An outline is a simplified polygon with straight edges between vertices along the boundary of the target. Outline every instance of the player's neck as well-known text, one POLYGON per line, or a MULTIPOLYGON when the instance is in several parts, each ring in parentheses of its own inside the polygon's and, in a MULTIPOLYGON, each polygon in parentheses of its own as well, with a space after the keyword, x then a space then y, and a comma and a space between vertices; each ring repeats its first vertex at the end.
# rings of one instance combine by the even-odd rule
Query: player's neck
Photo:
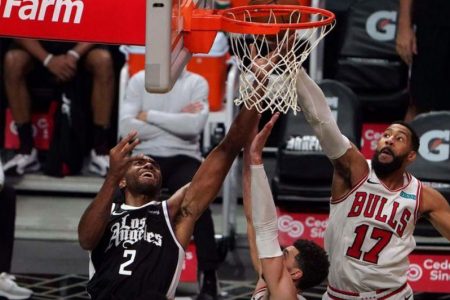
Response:
POLYGON ((154 200, 156 200, 149 196, 140 194, 141 195, 134 195, 130 193, 127 193, 125 203, 128 205, 138 207, 142 206, 154 200))
POLYGON ((404 176, 405 170, 402 168, 399 169, 389 174, 382 176, 377 175, 377 176, 384 185, 391 190, 395 190, 404 186, 405 185, 405 181, 404 176))

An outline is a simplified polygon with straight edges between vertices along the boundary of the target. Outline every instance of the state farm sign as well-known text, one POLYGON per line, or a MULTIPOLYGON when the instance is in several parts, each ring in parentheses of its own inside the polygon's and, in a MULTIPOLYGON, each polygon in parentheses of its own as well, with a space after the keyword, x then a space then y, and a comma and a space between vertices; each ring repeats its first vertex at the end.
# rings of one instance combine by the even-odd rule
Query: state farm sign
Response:
MULTIPOLYGON (((83 15, 84 3, 80 0, 45 0, 41 1, 37 0, 7 0, 2 3, 4 3, 2 15, 4 19, 11 18, 18 18, 24 21, 39 21, 50 20, 53 22, 72 23, 79 24, 83 15)), ((0 6, 1 8, 1 1, 0 6)))

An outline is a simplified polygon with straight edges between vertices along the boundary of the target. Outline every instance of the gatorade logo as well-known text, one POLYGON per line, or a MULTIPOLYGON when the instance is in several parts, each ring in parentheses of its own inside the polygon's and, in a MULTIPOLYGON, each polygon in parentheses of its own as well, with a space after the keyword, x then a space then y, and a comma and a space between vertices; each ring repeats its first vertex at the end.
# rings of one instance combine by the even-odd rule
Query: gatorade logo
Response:
MULTIPOLYGON (((24 21, 45 21, 50 20, 54 22, 70 23, 79 24, 83 15, 84 5, 83 0, 48 0, 44 1, 14 0, 6 0, 1 13, 3 18, 18 18, 24 21)), ((0 9, 1 7, 1 1, 0 3, 0 9)))
POLYGON ((374 39, 378 41, 382 41, 382 42, 394 40, 395 36, 396 28, 397 11, 377 11, 368 17, 366 24, 366 30, 369 36, 374 39))
POLYGON ((450 144, 449 146, 450 138, 450 130, 432 130, 424 133, 420 138, 420 146, 418 151, 421 156, 425 159, 434 162, 439 162, 448 160, 450 157, 450 144))
POLYGON ((422 278, 423 272, 421 266, 417 264, 410 264, 409 267, 407 274, 407 277, 408 281, 414 282, 419 280, 422 278))

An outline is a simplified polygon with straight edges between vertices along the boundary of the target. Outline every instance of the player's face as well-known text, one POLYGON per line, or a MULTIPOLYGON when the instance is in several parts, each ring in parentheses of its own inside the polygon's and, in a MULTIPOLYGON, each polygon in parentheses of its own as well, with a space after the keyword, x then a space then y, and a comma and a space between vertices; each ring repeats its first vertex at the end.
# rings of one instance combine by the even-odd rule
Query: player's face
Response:
POLYGON ((158 195, 159 191, 161 187, 162 179, 160 168, 156 161, 148 156, 145 156, 140 159, 133 162, 129 168, 125 176, 126 184, 127 188, 131 191, 139 194, 143 194, 148 195, 153 197, 158 195))
POLYGON ((403 166, 405 161, 409 156, 412 150, 411 145, 411 134, 407 128, 399 124, 393 124, 386 129, 378 142, 376 150, 372 159, 372 164, 378 176, 379 174, 387 175, 397 170, 403 166))
POLYGON ((283 250, 283 254, 284 264, 290 274, 292 274, 299 270, 298 264, 295 258, 299 253, 299 251, 296 247, 292 246, 288 246, 283 250))

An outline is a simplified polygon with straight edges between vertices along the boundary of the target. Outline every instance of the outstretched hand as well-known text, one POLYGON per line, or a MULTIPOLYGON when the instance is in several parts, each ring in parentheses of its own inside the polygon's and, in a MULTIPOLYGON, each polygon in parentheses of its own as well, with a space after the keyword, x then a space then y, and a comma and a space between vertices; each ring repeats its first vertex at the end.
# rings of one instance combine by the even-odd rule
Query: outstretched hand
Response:
POLYGON ((268 138, 280 114, 281 113, 277 112, 271 118, 269 122, 267 122, 261 131, 255 135, 251 143, 249 153, 250 151, 250 165, 258 165, 263 163, 262 156, 262 152, 268 138))
POLYGON ((134 161, 141 159, 143 156, 142 154, 135 156, 131 156, 133 149, 138 145, 140 141, 136 138, 137 132, 132 130, 128 135, 121 140, 115 147, 110 150, 109 158, 110 160, 110 168, 107 176, 112 176, 119 179, 122 179, 126 172, 130 164, 134 161))

